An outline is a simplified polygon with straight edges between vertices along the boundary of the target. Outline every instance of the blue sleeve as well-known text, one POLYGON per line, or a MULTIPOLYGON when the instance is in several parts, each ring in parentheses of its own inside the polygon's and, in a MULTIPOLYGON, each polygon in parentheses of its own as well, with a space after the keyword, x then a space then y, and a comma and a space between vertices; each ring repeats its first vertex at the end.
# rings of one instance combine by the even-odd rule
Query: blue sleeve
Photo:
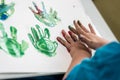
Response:
POLYGON ((120 80, 120 43, 114 42, 112 42, 108 44, 97 49, 94 56, 93 57, 89 59, 89 58, 84 59, 81 63, 75 66, 71 71, 67 77, 66 80, 120 80))

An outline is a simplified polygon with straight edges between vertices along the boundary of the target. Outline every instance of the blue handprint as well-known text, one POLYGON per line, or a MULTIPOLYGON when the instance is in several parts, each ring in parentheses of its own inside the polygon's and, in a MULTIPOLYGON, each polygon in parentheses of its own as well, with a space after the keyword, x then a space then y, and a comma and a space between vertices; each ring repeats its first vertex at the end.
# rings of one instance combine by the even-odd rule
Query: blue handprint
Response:
POLYGON ((1 0, 0 9, 0 20, 5 20, 14 13, 14 5, 16 4, 12 3, 8 4, 10 5, 5 4, 5 0, 1 0))

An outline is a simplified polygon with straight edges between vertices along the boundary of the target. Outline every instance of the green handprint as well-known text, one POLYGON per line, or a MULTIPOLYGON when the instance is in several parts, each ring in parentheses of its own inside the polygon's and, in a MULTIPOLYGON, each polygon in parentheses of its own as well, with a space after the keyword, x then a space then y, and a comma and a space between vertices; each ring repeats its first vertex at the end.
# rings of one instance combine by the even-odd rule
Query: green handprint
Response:
POLYGON ((18 41, 17 43, 17 29, 15 27, 11 26, 10 28, 11 36, 13 38, 8 38, 8 37, 7 33, 6 33, 2 23, 0 23, 0 29, 2 36, 0 36, 0 49, 4 50, 5 52, 10 54, 11 55, 15 57, 22 57, 24 54, 24 52, 28 47, 27 41, 26 43, 23 39, 22 42, 22 43, 21 45, 18 41))
POLYGON ((31 26, 31 30, 32 34, 28 33, 28 36, 31 42, 36 49, 41 52, 49 56, 54 56, 56 53, 55 52, 58 45, 59 44, 55 41, 50 40, 50 33, 48 29, 46 28, 44 29, 44 33, 43 31, 40 27, 39 25, 35 25, 36 29, 32 27, 31 26))
POLYGON ((43 2, 41 2, 43 10, 42 12, 41 8, 40 10, 37 5, 33 2, 34 7, 36 8, 37 12, 35 11, 30 7, 29 6, 30 10, 34 13, 34 15, 36 18, 37 19, 41 22, 48 26, 53 27, 57 24, 58 21, 62 21, 57 17, 57 13, 55 10, 54 12, 52 8, 51 7, 49 12, 48 14, 45 8, 45 6, 43 2))
POLYGON ((5 0, 1 0, 0 9, 0 20, 5 20, 14 13, 14 5, 16 4, 12 3, 8 4, 10 5, 5 4, 5 0))

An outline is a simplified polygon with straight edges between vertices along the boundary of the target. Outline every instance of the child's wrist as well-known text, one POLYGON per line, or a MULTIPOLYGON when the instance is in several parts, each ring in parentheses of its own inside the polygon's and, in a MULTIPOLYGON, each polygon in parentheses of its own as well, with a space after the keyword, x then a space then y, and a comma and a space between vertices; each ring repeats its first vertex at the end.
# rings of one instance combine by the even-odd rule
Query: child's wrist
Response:
MULTIPOLYGON (((72 59, 75 60, 82 60, 82 59, 91 57, 91 53, 87 52, 89 51, 82 50, 78 53, 79 52, 75 53, 76 54, 72 56, 72 59)), ((74 54, 74 53, 73 52, 73 54, 74 54)))

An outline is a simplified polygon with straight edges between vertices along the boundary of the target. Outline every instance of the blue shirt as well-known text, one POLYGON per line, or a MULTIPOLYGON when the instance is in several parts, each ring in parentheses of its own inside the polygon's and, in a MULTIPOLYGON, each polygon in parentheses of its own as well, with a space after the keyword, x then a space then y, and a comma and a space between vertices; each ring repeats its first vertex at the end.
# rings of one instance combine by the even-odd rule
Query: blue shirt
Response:
POLYGON ((66 80, 120 80, 120 43, 114 42, 112 42, 108 44, 101 47, 96 50, 95 54, 92 58, 88 58, 84 59, 81 63, 75 66, 71 71, 67 77, 66 80))

